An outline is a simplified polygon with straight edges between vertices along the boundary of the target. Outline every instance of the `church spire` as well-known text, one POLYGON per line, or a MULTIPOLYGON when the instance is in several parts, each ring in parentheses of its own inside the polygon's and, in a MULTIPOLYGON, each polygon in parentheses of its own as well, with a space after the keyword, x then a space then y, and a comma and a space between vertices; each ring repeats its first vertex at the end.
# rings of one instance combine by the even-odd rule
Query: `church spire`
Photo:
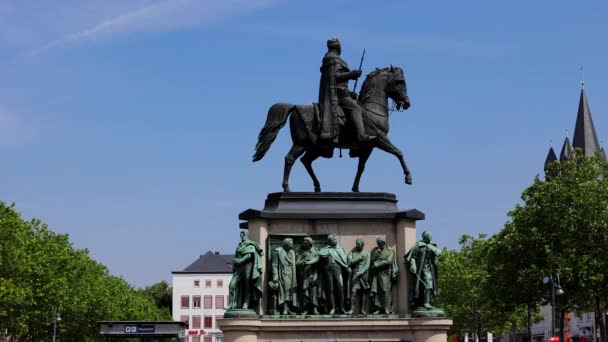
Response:
POLYGON ((557 161, 557 157, 553 147, 550 147, 544 166, 544 169, 546 173, 548 170, 548 165, 553 162, 557 161))
POLYGON ((590 156, 600 151, 600 147, 593 122, 590 110, 588 104, 584 87, 584 83, 582 83, 577 117, 572 145, 573 148, 581 148, 586 156, 590 156))
POLYGON ((550 149, 547 156, 545 163, 545 167, 546 169, 547 165, 551 163, 552 162, 557 161, 557 157, 555 152, 553 148, 554 147, 550 147, 550 149))
POLYGON ((562 162, 567 161, 572 159, 574 154, 573 148, 568 137, 566 137, 560 154, 560 162, 562 162))

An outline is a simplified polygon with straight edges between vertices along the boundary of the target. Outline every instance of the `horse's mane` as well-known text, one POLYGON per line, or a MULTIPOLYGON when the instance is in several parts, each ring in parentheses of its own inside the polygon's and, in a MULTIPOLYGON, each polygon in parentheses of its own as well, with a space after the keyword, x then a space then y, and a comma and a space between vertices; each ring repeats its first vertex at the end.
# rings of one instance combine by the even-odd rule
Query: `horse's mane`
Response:
POLYGON ((390 71, 393 67, 387 67, 383 68, 376 68, 375 70, 368 74, 362 86, 361 91, 359 97, 359 102, 365 103, 373 93, 376 87, 377 83, 376 77, 382 73, 390 71))

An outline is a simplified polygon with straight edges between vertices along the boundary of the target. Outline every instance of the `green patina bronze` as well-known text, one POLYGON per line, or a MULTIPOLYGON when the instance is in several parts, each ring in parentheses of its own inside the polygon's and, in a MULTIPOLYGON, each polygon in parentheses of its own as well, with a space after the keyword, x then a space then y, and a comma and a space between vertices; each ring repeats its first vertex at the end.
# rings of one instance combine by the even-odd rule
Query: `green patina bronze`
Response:
POLYGON ((293 249, 293 238, 285 238, 281 246, 274 250, 272 256, 272 274, 269 286, 272 290, 276 292, 276 299, 278 307, 283 315, 295 314, 291 309, 298 307, 298 297, 296 273, 296 260, 295 253, 293 249))
POLYGON ((374 314, 392 314, 392 284, 397 281, 398 273, 398 268, 396 260, 396 255, 393 249, 387 246, 385 237, 379 237, 376 239, 377 245, 371 252, 370 280, 371 284, 371 297, 374 308, 374 314))
POLYGON ((437 308, 432 305, 432 300, 438 293, 438 265, 437 260, 441 252, 434 243, 431 242, 431 236, 430 232, 426 231, 422 235, 422 240, 415 243, 405 256, 405 265, 411 275, 410 280, 411 284, 410 289, 410 304, 413 309, 413 316, 418 317, 441 317, 446 315, 442 310, 437 308))
POLYGON ((363 250, 365 242, 361 239, 358 239, 355 246, 348 256, 347 261, 351 270, 350 287, 350 293, 346 296, 350 298, 351 305, 350 314, 366 314, 368 304, 367 300, 370 287, 368 280, 368 272, 370 265, 370 252, 363 250))
POLYGON ((318 257, 318 251, 314 246, 313 238, 306 236, 303 241, 301 252, 297 257, 296 266, 297 266, 299 295, 298 297, 301 310, 304 314, 311 314, 318 315, 318 297, 319 293, 318 288, 319 282, 318 271, 316 265, 309 265, 306 263, 318 257))
POLYGON ((337 236, 331 233, 328 237, 328 245, 320 249, 318 256, 310 260, 306 265, 313 265, 318 264, 317 266, 320 272, 321 288, 320 298, 325 304, 329 315, 338 314, 345 314, 344 306, 345 296, 345 289, 348 289, 348 286, 344 286, 343 277, 343 273, 350 273, 347 262, 347 258, 344 249, 338 246, 337 241, 337 236))
POLYGON ((258 243, 248 239, 246 232, 240 232, 241 241, 236 249, 233 264, 234 273, 229 288, 230 294, 228 306, 225 309, 229 317, 232 310, 237 315, 256 314, 252 309, 262 295, 262 268, 261 259, 263 252, 258 243))

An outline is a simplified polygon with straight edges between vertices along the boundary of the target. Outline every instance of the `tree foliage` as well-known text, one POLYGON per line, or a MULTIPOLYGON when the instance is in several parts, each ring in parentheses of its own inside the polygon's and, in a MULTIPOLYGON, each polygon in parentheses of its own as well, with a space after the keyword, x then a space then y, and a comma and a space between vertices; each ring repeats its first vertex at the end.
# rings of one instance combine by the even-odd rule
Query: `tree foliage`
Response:
POLYGON ((525 311, 513 305, 499 301, 493 294, 493 286, 489 271, 492 266, 488 262, 488 254, 492 246, 492 239, 488 239, 483 234, 476 238, 465 234, 460 240, 460 250, 444 250, 439 260, 440 266, 439 286, 441 291, 436 301, 437 305, 445 310, 447 315, 453 318, 454 323, 450 331, 451 335, 464 335, 482 331, 499 334, 521 328, 525 322, 525 311))
POLYGON ((9 335, 16 337, 20 340, 46 340, 52 335, 53 321, 53 310, 57 310, 61 319, 58 325, 58 335, 60 340, 94 341, 98 333, 96 324, 97 320, 119 320, 170 319, 168 312, 158 309, 153 301, 141 291, 134 289, 124 279, 110 275, 107 268, 89 257, 87 250, 74 248, 70 242, 68 235, 55 233, 39 220, 27 221, 21 218, 13 205, 9 206, 0 201, 0 330, 6 329, 9 335))
POLYGON ((152 285, 148 286, 143 289, 143 293, 155 302, 156 306, 162 310, 167 312, 170 317, 172 309, 172 287, 164 280, 159 282, 152 285))
POLYGON ((579 149, 571 161, 551 163, 547 169, 548 180, 542 180, 537 176, 532 185, 522 193, 523 204, 518 206, 510 213, 511 221, 497 236, 498 246, 492 262, 503 269, 495 273, 512 274, 516 282, 505 288, 507 295, 514 301, 520 298, 520 303, 541 303, 544 289, 540 281, 545 276, 559 276, 564 293, 557 302, 558 312, 605 311, 608 299, 608 259, 605 254, 608 249, 608 165, 599 154, 591 157, 585 156, 579 149))

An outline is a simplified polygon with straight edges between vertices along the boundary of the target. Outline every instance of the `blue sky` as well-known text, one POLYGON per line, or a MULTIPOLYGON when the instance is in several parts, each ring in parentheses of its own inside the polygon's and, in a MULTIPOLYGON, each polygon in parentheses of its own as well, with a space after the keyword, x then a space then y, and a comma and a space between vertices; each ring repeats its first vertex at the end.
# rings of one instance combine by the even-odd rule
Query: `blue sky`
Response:
MULTIPOLYGON (((208 250, 232 252, 238 239, 238 213, 248 208, 261 208, 267 192, 279 191, 284 156, 291 144, 285 128, 263 161, 254 164, 249 161, 269 106, 276 102, 309 103, 317 100, 320 63, 328 36, 341 37, 344 57, 353 66, 357 65, 363 48, 367 49, 364 72, 391 64, 404 67, 412 106, 408 111, 391 115, 390 137, 403 151, 414 176, 414 186, 405 186, 397 159, 380 151, 374 151, 362 180, 361 190, 395 192, 401 209, 416 208, 426 213, 427 219, 419 224, 419 231, 430 229, 441 246, 456 247, 460 234, 494 233, 503 226, 520 193, 541 170, 551 140, 558 152, 567 130, 573 132, 580 88, 579 65, 584 64, 587 95, 600 140, 608 138, 608 48, 606 44, 608 3, 604 1, 569 2, 565 1, 368 1, 192 0, 0 1, 0 201, 15 202, 25 217, 39 217, 60 233, 69 233, 76 247, 88 248, 92 256, 135 285, 144 286, 169 277, 172 270, 180 270, 208 250)), ((349 191, 355 173, 356 159, 318 160, 314 165, 325 191, 349 191)), ((299 163, 292 173, 292 190, 312 191, 312 183, 299 163)))

